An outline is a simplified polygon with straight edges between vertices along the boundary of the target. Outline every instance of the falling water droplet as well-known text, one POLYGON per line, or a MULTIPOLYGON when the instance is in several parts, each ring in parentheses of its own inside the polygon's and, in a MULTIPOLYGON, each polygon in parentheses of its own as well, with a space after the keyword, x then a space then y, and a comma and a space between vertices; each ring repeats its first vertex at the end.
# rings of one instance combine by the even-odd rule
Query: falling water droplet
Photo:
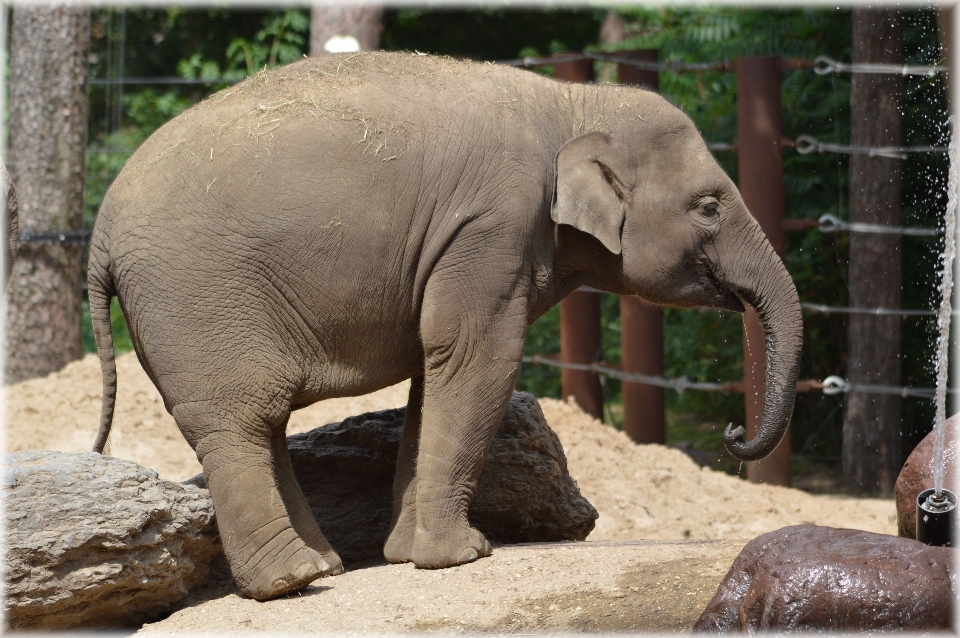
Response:
MULTIPOLYGON (((955 240, 958 174, 960 159, 953 134, 949 146, 948 198, 945 216, 945 245, 941 261, 941 300, 938 321, 939 334, 936 361, 937 382, 936 387, 936 413, 934 425, 934 486, 936 495, 942 494, 944 473, 943 454, 946 388, 948 369, 949 332, 952 307, 953 275, 953 264, 955 256, 955 240)), ((957 122, 953 122, 955 131, 957 122)))

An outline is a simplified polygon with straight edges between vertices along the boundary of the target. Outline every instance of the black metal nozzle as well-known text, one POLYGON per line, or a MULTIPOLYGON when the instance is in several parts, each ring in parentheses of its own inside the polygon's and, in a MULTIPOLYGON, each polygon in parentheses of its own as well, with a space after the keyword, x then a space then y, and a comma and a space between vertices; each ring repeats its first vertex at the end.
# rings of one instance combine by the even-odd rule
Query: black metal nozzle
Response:
POLYGON ((916 524, 917 540, 931 546, 955 546, 954 535, 957 501, 956 496, 948 490, 943 490, 937 495, 935 488, 922 491, 917 497, 916 524))

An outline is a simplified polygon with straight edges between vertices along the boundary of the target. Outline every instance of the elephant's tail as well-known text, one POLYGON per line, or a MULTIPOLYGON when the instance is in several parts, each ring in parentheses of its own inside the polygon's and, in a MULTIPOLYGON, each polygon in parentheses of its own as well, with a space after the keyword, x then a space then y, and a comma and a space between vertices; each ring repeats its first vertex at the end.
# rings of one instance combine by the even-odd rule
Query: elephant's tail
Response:
POLYGON ((110 312, 112 297, 116 294, 109 254, 105 246, 106 238, 104 233, 95 229, 91 241, 88 268, 88 289, 89 309, 101 367, 103 388, 100 424, 93 450, 98 453, 109 453, 108 441, 114 415, 117 385, 117 375, 110 312))

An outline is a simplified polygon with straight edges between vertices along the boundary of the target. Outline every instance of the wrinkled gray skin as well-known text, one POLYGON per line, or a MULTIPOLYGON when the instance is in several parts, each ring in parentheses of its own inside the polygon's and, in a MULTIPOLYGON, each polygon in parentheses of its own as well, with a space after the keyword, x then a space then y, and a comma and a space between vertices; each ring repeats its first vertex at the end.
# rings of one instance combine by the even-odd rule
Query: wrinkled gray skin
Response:
POLYGON ((491 547, 466 519, 483 460, 519 373, 526 326, 581 285, 673 305, 757 310, 765 329, 767 353, 766 403, 760 434, 745 442, 742 427, 726 433, 728 449, 740 459, 758 459, 775 448, 790 420, 801 345, 801 318, 797 296, 786 270, 687 117, 655 94, 626 87, 562 84, 526 71, 405 54, 369 54, 308 59, 249 79, 206 100, 161 128, 131 158, 103 201, 92 239, 89 273, 90 306, 104 373, 104 408, 97 450, 105 444, 113 409, 116 379, 109 323, 109 298, 116 293, 127 318, 137 354, 200 461, 212 494, 225 551, 240 589, 256 599, 275 597, 342 569, 340 560, 322 536, 292 475, 284 434, 290 411, 330 397, 364 394, 409 378, 412 383, 395 485, 394 526, 383 553, 388 560, 439 569, 488 556, 491 547))

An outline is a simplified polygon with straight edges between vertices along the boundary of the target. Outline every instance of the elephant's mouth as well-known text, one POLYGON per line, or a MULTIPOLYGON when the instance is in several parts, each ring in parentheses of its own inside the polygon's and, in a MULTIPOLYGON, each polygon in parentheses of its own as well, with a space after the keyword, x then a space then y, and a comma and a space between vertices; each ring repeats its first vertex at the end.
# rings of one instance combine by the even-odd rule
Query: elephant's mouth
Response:
POLYGON ((712 289, 716 304, 720 308, 741 313, 745 312, 745 306, 739 297, 719 281, 710 268, 705 266, 704 269, 708 283, 708 287, 712 289))

